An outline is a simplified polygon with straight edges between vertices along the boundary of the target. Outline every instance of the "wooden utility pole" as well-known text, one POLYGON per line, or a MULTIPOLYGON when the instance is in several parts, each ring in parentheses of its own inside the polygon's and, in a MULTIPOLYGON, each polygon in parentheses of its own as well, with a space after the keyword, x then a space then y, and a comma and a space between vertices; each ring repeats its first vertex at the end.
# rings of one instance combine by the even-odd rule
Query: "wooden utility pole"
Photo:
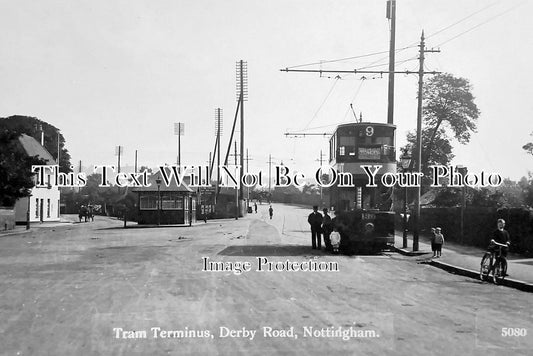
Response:
MULTIPOLYGON (((242 183, 242 178, 244 174, 244 134, 245 130, 244 125, 244 103, 247 99, 247 63, 240 59, 237 63, 237 97, 239 101, 240 111, 240 164, 239 179, 242 183)), ((241 183, 239 190, 239 208, 244 197, 243 192, 243 187, 241 183)))
MULTIPOLYGON (((246 163, 246 173, 250 172, 249 171, 249 161, 254 159, 250 158, 249 159, 248 149, 246 149, 246 159, 245 157, 246 163)), ((249 207, 249 199, 250 191, 249 187, 247 187, 247 210, 249 207)), ((241 183, 242 185, 242 182, 241 183)))
POLYGON ((220 171, 220 143, 221 127, 222 123, 221 118, 222 113, 220 108, 216 108, 216 148, 218 148, 216 154, 217 152, 217 176, 216 183, 215 204, 216 204, 217 199, 219 191, 220 171))
POLYGON ((272 183, 271 174, 271 170, 272 158, 270 153, 269 156, 269 162, 268 160, 269 166, 269 199, 270 201, 271 189, 271 181, 272 183))
POLYGON ((179 123, 174 123, 174 135, 177 135, 177 161, 176 161, 178 168, 179 171, 181 171, 181 167, 180 169, 181 163, 181 137, 179 136, 183 135, 184 131, 184 123, 178 122, 179 123))
POLYGON ((394 106, 394 82, 395 60, 395 42, 396 20, 396 0, 387 0, 387 18, 391 20, 390 25, 391 23, 390 45, 389 54, 388 95, 388 109, 387 120, 388 124, 393 124, 394 106))
MULTIPOLYGON (((239 216, 240 210, 240 202, 239 195, 240 191, 242 188, 242 184, 240 184, 240 190, 236 185, 235 188, 235 205, 236 203, 235 212, 235 218, 237 221, 239 216)), ((237 155, 238 157, 237 150, 237 143, 235 140, 235 151, 234 155, 235 161, 235 166, 237 169, 237 155)), ((240 171, 242 172, 242 165, 240 171)), ((242 156, 241 159, 242 161, 242 156)), ((240 178, 242 177, 241 175, 240 178)))
POLYGON ((120 146, 117 146, 117 150, 118 160, 117 164, 118 166, 118 173, 120 173, 121 157, 122 150, 122 146, 118 145, 120 146))
MULTIPOLYGON (((324 155, 322 150, 320 150, 320 156, 318 160, 320 164, 320 168, 322 168, 323 162, 323 157, 324 155)), ((320 186, 320 198, 322 204, 323 196, 323 189, 321 183, 320 186)))
POLYGON ((57 164, 60 165, 59 160, 60 162, 60 133, 58 129, 57 132, 57 164))
MULTIPOLYGON (((418 97, 417 120, 417 131, 415 153, 415 165, 414 169, 416 173, 421 171, 422 143, 422 124, 423 102, 423 87, 424 65, 425 53, 432 52, 440 52, 440 50, 433 50, 435 49, 425 50, 424 31, 422 31, 419 52, 419 66, 418 97)), ((415 202, 414 207, 415 210, 413 216, 414 220, 413 237, 413 251, 419 251, 419 232, 420 228, 419 224, 420 220, 420 207, 421 183, 416 188, 415 202)))
POLYGON ((135 163, 134 168, 136 174, 138 169, 137 163, 138 161, 138 150, 135 150, 135 163))
POLYGON ((209 168, 208 175, 207 179, 206 184, 210 185, 211 183, 211 172, 212 158, 212 154, 213 153, 209 152, 208 166, 209 168))

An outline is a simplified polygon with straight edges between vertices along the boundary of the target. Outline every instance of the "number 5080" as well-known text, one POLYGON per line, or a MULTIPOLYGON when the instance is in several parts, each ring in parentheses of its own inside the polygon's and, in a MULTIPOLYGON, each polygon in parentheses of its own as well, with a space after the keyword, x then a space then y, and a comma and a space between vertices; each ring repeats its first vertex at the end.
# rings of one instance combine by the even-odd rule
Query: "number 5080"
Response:
POLYGON ((501 333, 502 337, 523 337, 527 335, 527 329, 525 328, 502 328, 502 332, 501 333))

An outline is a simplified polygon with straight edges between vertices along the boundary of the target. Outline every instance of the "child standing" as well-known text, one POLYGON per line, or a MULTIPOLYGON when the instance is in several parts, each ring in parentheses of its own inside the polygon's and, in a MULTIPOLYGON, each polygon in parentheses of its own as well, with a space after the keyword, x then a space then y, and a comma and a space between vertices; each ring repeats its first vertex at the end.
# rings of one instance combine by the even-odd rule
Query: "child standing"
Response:
POLYGON ((442 247, 444 243, 444 237, 442 233, 441 234, 441 229, 442 228, 438 227, 435 229, 434 238, 434 257, 440 257, 442 252, 442 247), (436 256, 435 255, 436 252, 436 256))
POLYGON ((436 254, 435 238, 436 230, 435 228, 431 228, 432 235, 430 240, 431 244, 431 248, 433 253, 433 258, 437 257, 436 254))

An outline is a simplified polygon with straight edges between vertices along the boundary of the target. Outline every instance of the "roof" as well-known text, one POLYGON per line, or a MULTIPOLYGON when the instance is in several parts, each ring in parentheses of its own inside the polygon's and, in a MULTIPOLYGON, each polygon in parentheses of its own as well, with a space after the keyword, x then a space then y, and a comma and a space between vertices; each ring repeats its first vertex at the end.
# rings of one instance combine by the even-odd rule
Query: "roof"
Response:
POLYGON ((19 141, 21 144, 25 152, 30 156, 37 156, 42 159, 45 160, 48 165, 55 165, 56 163, 51 154, 34 138, 25 134, 21 134, 19 137, 19 141))
POLYGON ((162 192, 170 192, 168 191, 177 192, 195 192, 195 190, 191 189, 183 180, 182 183, 179 187, 173 177, 169 182, 169 186, 166 186, 160 172, 158 172, 148 176, 147 185, 152 185, 148 187, 137 187, 132 189, 133 192, 153 192, 151 191, 157 192, 158 190, 162 192), (157 178, 161 179, 160 187, 158 188, 156 181, 157 178))
POLYGON ((361 127, 365 127, 370 125, 375 126, 385 127, 396 128, 396 125, 387 123, 369 122, 364 121, 362 122, 354 122, 342 124, 337 125, 336 131, 339 128, 351 127, 355 127, 359 126, 361 127))

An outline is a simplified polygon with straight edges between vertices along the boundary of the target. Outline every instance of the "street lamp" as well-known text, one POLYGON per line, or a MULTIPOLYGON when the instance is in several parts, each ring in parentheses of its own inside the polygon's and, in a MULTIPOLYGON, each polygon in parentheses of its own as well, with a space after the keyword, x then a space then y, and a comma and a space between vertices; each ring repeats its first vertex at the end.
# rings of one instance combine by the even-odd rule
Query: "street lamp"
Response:
POLYGON ((160 188, 162 180, 158 177, 155 181, 157 185, 158 190, 158 194, 157 211, 157 224, 159 227, 160 223, 160 215, 161 201, 160 188))
MULTIPOLYGON (((403 223, 403 248, 407 248, 407 192, 407 184, 404 188, 404 200, 403 223)), ((402 172, 404 173, 410 170, 411 166, 411 161, 412 161, 411 157, 408 153, 404 152, 400 158, 401 168, 402 166, 402 172)))
POLYGON ((461 244, 464 240, 464 216, 466 201, 465 195, 466 193, 466 189, 465 182, 467 173, 468 175, 468 171, 467 167, 460 165, 456 165, 456 169, 462 176, 462 199, 461 203, 460 220, 460 242, 461 244))

